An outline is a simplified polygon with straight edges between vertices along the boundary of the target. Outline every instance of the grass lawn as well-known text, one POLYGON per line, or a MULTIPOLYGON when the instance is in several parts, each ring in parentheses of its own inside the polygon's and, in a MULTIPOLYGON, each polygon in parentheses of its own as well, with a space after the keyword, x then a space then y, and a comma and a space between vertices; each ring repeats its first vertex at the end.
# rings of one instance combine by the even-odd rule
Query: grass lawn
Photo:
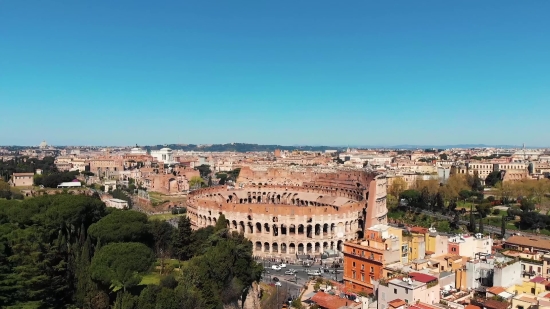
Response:
POLYGON ((164 221, 182 216, 185 216, 185 214, 174 214, 168 213, 166 214, 159 214, 151 215, 149 216, 149 220, 162 220, 164 221))
POLYGON ((162 276, 157 272, 153 273, 151 273, 144 276, 141 281, 140 284, 141 285, 159 285, 162 276))

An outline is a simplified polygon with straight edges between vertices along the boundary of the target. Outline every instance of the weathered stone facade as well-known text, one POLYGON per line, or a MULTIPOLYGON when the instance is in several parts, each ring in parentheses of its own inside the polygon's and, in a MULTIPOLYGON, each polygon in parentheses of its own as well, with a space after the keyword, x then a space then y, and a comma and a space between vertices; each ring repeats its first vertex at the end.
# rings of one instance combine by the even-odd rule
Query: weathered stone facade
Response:
POLYGON ((341 250, 344 241, 361 238, 365 228, 377 224, 386 223, 386 177, 381 174, 359 170, 347 170, 343 171, 312 169, 291 170, 283 168, 271 168, 261 171, 254 171, 245 167, 241 172, 235 188, 224 186, 207 188, 191 192, 188 197, 188 214, 195 229, 214 224, 221 213, 225 215, 229 229, 242 233, 254 243, 254 255, 259 256, 292 259, 299 255, 318 256, 327 250, 341 250))

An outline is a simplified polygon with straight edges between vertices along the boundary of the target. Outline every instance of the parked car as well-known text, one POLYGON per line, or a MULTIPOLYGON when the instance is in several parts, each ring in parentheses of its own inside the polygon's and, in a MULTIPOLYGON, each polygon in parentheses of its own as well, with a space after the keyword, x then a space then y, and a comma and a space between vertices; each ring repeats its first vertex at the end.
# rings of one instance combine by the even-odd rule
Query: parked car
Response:
POLYGON ((270 267, 274 270, 279 271, 282 269, 277 265, 272 265, 272 267, 270 267))
POLYGON ((297 272, 296 271, 291 269, 292 270, 289 270, 285 271, 285 275, 293 275, 297 272))
POLYGON ((286 264, 282 263, 278 266, 281 268, 285 268, 288 266, 286 264))
POLYGON ((314 270, 316 271, 310 271, 309 270, 308 275, 313 276, 321 276, 321 272, 318 270, 314 270))

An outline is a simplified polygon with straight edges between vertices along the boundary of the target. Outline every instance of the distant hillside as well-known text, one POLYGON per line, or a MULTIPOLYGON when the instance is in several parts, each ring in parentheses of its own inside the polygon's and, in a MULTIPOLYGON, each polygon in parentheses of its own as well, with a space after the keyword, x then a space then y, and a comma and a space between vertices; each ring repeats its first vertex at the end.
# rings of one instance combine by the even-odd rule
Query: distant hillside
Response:
POLYGON ((222 152, 226 151, 235 152, 257 152, 266 151, 271 152, 276 149, 287 150, 317 151, 322 152, 326 150, 344 150, 340 147, 322 146, 293 146, 271 145, 264 145, 241 143, 231 143, 229 144, 196 145, 194 144, 172 144, 162 145, 146 146, 146 148, 156 150, 165 147, 170 148, 174 150, 193 151, 216 152, 222 152))

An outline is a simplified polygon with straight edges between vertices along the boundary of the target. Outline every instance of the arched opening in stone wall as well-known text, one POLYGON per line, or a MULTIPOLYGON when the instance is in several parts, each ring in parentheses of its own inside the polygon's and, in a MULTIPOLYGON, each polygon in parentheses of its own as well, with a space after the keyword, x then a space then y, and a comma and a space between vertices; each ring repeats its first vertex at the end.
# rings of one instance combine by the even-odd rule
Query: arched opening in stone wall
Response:
POLYGON ((214 217, 212 220, 213 225, 216 225, 217 221, 218 220, 214 217))
POLYGON ((334 223, 332 223, 330 227, 330 232, 333 236, 336 232, 336 224, 334 223))
POLYGON ((286 254, 287 252, 287 248, 285 243, 282 243, 281 246, 281 250, 280 250, 282 254, 286 254))
POLYGON ((272 253, 278 253, 278 245, 277 243, 273 243, 272 246, 272 253))
POLYGON ((299 255, 303 255, 304 253, 304 246, 301 242, 299 245, 298 243, 298 253, 299 255))
POLYGON ((270 246, 268 242, 265 242, 264 245, 264 252, 269 252, 269 248, 270 246))
POLYGON ((316 242, 315 245, 315 253, 319 253, 320 251, 320 243, 316 242))
POLYGON ((256 233, 261 233, 262 229, 261 223, 257 222, 256 225, 256 233))
POLYGON ((208 221, 208 225, 212 225, 212 220, 209 216, 208 221))
POLYGON ((253 226, 252 222, 248 222, 247 227, 248 225, 248 233, 252 234, 253 232, 253 226))
POLYGON ((311 243, 307 243, 306 250, 307 250, 307 254, 311 254, 313 252, 312 245, 311 243))
POLYGON ((321 226, 320 224, 316 224, 315 227, 315 235, 317 236, 321 234, 321 226))
POLYGON ((327 224, 323 224, 323 236, 327 236, 328 235, 329 225, 327 224))
POLYGON ((291 235, 295 235, 296 233, 296 229, 294 224, 291 224, 289 227, 289 234, 291 235))
POLYGON ((255 251, 260 251, 262 250, 262 246, 261 241, 260 243, 259 241, 255 243, 255 251))
POLYGON ((307 232, 306 237, 308 238, 312 238, 313 234, 312 236, 313 232, 312 229, 312 225, 307 225, 307 232))
POLYGON ((327 242, 323 242, 323 250, 325 251, 329 249, 329 243, 327 242))
POLYGON ((296 252, 296 248, 294 243, 290 243, 289 248, 289 253, 291 254, 295 254, 296 252))
POLYGON ((264 232, 266 233, 270 233, 270 228, 268 223, 265 223, 264 226, 264 232))
POLYGON ((304 233, 304 227, 301 223, 299 226, 298 224, 298 235, 303 235, 304 233))
POLYGON ((281 235, 287 235, 287 227, 283 224, 281 224, 281 235))
POLYGON ((337 249, 338 251, 342 251, 342 249, 343 241, 341 240, 339 240, 337 245, 337 249))
POLYGON ((237 230, 237 223, 234 219, 232 222, 232 228, 233 230, 237 230))
POLYGON ((350 224, 349 222, 345 222, 345 232, 348 233, 350 232, 350 224))
POLYGON ((273 227, 273 236, 278 236, 278 228, 276 224, 274 224, 273 227))
POLYGON ((239 230, 238 232, 242 234, 244 233, 245 229, 245 225, 243 221, 240 221, 239 224, 239 230))

